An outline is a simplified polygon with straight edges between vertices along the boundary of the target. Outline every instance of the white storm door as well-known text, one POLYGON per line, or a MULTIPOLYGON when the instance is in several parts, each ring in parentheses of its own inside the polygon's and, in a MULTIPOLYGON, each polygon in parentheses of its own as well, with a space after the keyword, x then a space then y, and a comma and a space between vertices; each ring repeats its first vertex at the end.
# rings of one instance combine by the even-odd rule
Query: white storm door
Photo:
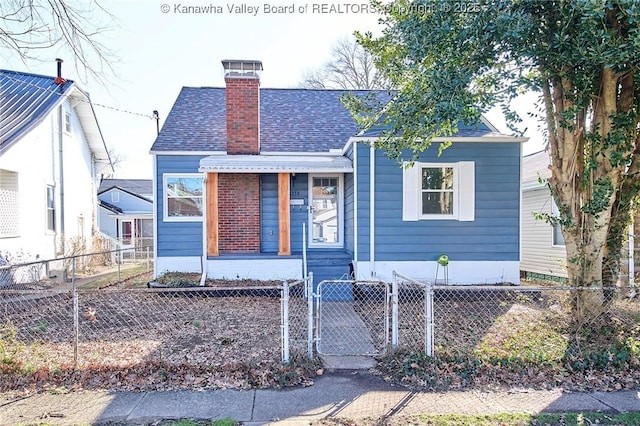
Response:
POLYGON ((343 247, 343 204, 344 200, 343 191, 343 179, 342 175, 309 175, 309 247, 343 247))

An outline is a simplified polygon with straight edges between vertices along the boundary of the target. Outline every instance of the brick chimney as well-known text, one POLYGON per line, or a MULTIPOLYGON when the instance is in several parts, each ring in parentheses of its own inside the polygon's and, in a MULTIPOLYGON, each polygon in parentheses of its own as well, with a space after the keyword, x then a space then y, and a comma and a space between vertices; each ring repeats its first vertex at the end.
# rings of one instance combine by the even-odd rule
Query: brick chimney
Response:
POLYGON ((226 93, 226 105, 227 155, 245 155, 249 154, 256 155, 260 153, 260 128, 259 124, 260 118, 259 110, 260 106, 259 73, 263 69, 261 61, 251 60, 223 60, 222 63, 225 71, 226 93))

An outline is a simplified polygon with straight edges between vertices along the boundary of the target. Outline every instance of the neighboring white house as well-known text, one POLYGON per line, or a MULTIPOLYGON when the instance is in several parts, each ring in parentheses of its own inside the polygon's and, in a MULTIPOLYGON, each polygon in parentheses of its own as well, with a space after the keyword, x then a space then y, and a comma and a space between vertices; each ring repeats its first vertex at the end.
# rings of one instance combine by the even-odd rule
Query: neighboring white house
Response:
MULTIPOLYGON (((521 227, 522 231, 521 270, 521 276, 533 278, 566 278, 566 250, 564 241, 559 225, 553 226, 545 221, 535 218, 534 213, 558 214, 558 210, 546 182, 551 175, 549 153, 544 151, 523 156, 522 179, 522 210, 521 227)), ((628 284, 629 275, 634 275, 639 260, 640 248, 637 243, 640 239, 636 235, 640 221, 636 216, 635 227, 635 232, 630 228, 629 244, 623 250, 623 256, 627 257, 628 261, 622 261, 620 281, 628 284)))
POLYGON ((137 252, 145 251, 148 247, 153 254, 153 185, 151 179, 103 179, 98 189, 98 226, 101 232, 112 239, 117 240, 120 246, 126 248, 135 248, 137 252))
POLYGON ((49 259, 78 249, 83 243, 86 251, 91 249, 93 235, 97 228, 97 204, 95 195, 101 173, 112 173, 112 166, 97 119, 88 95, 73 82, 61 78, 59 61, 57 78, 0 69, 0 255, 22 259, 49 259))
POLYGON ((563 237, 559 226, 553 226, 545 221, 534 217, 535 213, 555 214, 557 210, 546 181, 551 175, 549 168, 549 152, 541 151, 523 157, 522 178, 522 245, 520 269, 527 276, 567 277, 566 266, 566 251, 563 237))

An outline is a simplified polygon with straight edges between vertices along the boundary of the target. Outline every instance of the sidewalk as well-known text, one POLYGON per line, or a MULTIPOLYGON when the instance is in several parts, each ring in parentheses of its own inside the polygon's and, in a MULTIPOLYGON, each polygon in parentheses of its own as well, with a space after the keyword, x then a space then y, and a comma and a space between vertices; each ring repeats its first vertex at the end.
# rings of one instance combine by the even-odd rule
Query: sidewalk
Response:
POLYGON ((391 385, 365 372, 353 371, 334 371, 317 378, 313 386, 273 390, 225 390, 148 392, 140 393, 97 391, 86 391, 63 394, 40 394, 17 400, 9 400, 7 395, 0 394, 0 425, 48 423, 46 424, 94 424, 112 422, 147 423, 161 419, 193 418, 198 419, 218 419, 230 417, 247 425, 303 425, 315 420, 327 418, 361 419, 420 414, 473 414, 601 411, 613 413, 640 411, 640 391, 578 393, 563 394, 560 390, 544 391, 481 392, 477 391, 437 393, 423 392, 411 392, 404 388, 391 385))

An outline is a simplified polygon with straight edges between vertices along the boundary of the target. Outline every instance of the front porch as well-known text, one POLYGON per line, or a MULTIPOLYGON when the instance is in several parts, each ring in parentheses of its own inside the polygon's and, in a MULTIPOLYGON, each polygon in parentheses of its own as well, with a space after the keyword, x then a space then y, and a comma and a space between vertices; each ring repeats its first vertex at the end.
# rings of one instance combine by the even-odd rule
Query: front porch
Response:
MULTIPOLYGON (((213 279, 242 279, 275 280, 302 279, 305 269, 303 253, 296 253, 286 256, 269 253, 249 253, 247 254, 221 254, 217 256, 208 256, 206 262, 206 269, 207 277, 213 279)), ((326 280, 349 279, 352 256, 343 250, 313 250, 306 253, 306 268, 309 273, 314 273, 314 284, 326 280)))

